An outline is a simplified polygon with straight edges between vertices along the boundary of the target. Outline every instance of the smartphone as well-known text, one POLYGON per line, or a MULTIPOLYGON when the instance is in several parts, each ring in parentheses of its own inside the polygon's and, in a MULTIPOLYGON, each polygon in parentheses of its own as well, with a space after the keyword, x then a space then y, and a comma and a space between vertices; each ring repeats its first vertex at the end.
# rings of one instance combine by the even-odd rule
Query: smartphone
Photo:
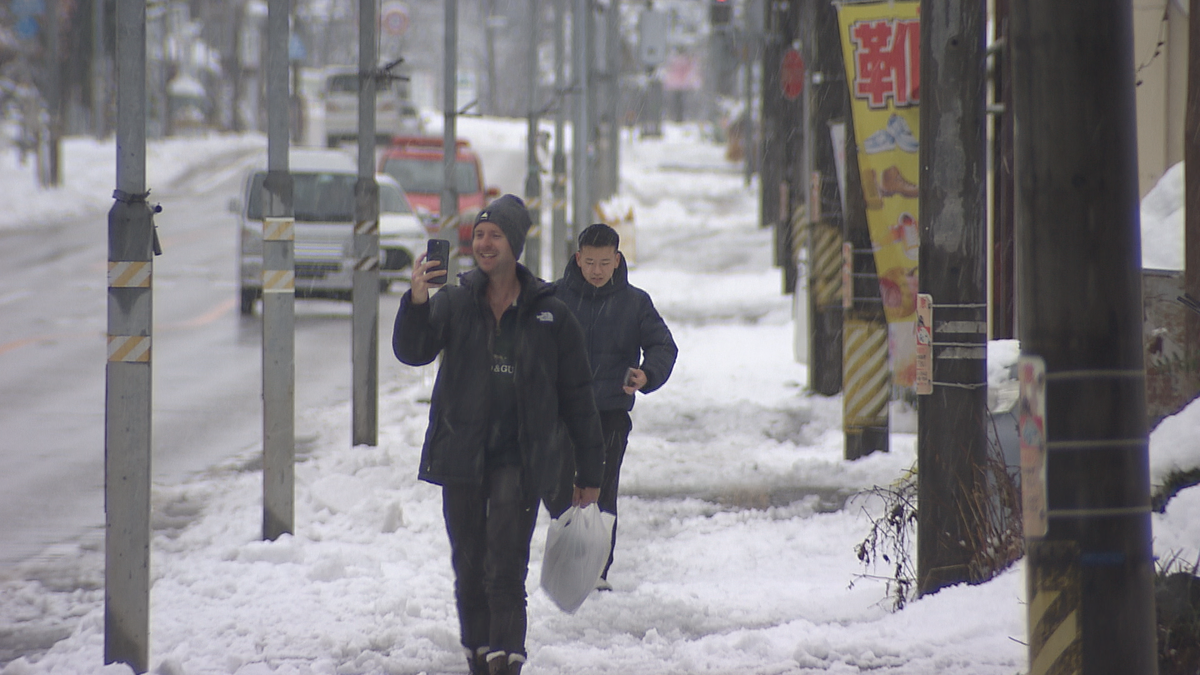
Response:
MULTIPOLYGON (((443 239, 429 239, 427 243, 427 252, 426 259, 429 261, 436 261, 438 264, 428 269, 429 273, 439 270, 448 270, 448 266, 450 246, 450 241, 443 239)), ((443 285, 446 281, 446 275, 429 280, 430 285, 443 285)))
POLYGON ((634 386, 634 368, 628 368, 625 375, 624 382, 624 386, 629 387, 634 386))

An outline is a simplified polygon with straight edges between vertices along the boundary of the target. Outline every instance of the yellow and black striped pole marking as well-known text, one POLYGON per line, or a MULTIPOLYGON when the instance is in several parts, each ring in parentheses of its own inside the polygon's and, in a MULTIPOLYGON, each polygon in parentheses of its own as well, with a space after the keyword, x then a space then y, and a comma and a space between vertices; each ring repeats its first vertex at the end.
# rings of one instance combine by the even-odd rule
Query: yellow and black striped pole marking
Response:
POLYGON ((840 308, 842 299, 842 236, 840 230, 827 223, 815 223, 812 229, 813 242, 812 277, 815 303, 818 308, 840 308))
POLYGON ((856 428, 887 426, 888 422, 887 406, 890 395, 890 373, 888 365, 888 336, 886 323, 847 316, 844 321, 843 402, 843 425, 849 435, 856 428))
POLYGON ((109 261, 108 266, 108 287, 113 288, 149 288, 151 284, 151 278, 152 266, 150 262, 140 261, 109 261))
POLYGON ((362 272, 380 269, 380 254, 378 245, 379 227, 379 221, 373 218, 368 220, 356 221, 354 225, 355 248, 357 256, 355 260, 354 272, 362 272), (364 241, 359 241, 360 237, 374 238, 364 241))
POLYGON ((107 342, 108 362, 143 363, 149 363, 151 359, 151 336, 107 335, 107 342))
MULTIPOLYGON (((295 274, 294 269, 272 269, 264 268, 261 272, 263 293, 294 293, 294 284, 295 274)), ((294 217, 265 217, 263 221, 263 236, 264 242, 286 243, 294 241, 294 217)))
POLYGON ((290 217, 265 217, 263 223, 263 237, 264 241, 294 241, 294 218, 290 217))
POLYGON ((264 293, 283 293, 294 292, 294 270, 262 270, 262 284, 264 293))
POLYGON ((1029 675, 1073 675, 1082 673, 1081 589, 1080 556, 1078 544, 1071 541, 1028 541, 1029 561, 1028 589, 1029 675))
MULTIPOLYGON (((152 280, 152 263, 148 261, 108 261, 108 285, 111 293, 113 289, 150 289, 152 280)), ((149 363, 151 359, 150 345, 152 338, 148 335, 120 335, 108 334, 107 339, 108 362, 149 363)))

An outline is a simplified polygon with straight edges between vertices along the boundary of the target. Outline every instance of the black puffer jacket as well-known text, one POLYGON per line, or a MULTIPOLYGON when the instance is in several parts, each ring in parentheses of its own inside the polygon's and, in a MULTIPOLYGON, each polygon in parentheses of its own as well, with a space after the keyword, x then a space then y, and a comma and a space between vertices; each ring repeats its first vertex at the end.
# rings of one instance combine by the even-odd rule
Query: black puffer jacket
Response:
MULTIPOLYGON (((481 484, 485 473, 485 441, 489 426, 488 398, 495 321, 485 296, 487 276, 474 269, 460 277, 460 286, 449 286, 434 294, 426 304, 412 304, 410 291, 403 296, 394 326, 393 351, 401 362, 416 366, 430 363, 442 352, 442 359, 433 390, 429 423, 423 447, 418 478, 437 484, 481 484)), ((518 301, 518 331, 515 364, 519 439, 524 473, 539 496, 550 497, 569 486, 560 485, 564 447, 575 447, 576 484, 582 487, 599 487, 603 473, 603 444, 599 419, 592 395, 581 326, 564 304, 554 297, 554 288, 519 265, 517 269, 522 288, 518 301), (568 434, 572 445, 562 443, 562 434, 568 434)))
POLYGON ((587 281, 573 256, 569 259, 563 278, 555 283, 558 290, 556 294, 573 312, 583 326, 587 339, 587 350, 597 407, 601 410, 631 410, 634 404, 634 396, 625 394, 622 388, 626 371, 631 367, 639 368, 646 373, 647 383, 640 391, 645 394, 655 391, 668 380, 676 360, 678 350, 671 333, 646 292, 628 283, 628 269, 623 255, 610 282, 598 288, 587 281))

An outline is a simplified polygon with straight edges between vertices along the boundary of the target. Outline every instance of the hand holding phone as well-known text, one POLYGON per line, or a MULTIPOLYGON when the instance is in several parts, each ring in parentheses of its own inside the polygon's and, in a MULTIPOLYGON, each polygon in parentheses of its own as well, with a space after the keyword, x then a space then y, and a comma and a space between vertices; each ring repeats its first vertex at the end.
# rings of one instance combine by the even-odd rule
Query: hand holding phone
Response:
MULTIPOLYGON (((448 267, 450 244, 449 240, 439 239, 429 239, 427 245, 426 260, 437 264, 431 266, 426 269, 426 274, 430 274, 440 271, 448 271, 448 267)), ((437 277, 429 279, 427 283, 430 285, 443 285, 446 281, 446 273, 437 277)))

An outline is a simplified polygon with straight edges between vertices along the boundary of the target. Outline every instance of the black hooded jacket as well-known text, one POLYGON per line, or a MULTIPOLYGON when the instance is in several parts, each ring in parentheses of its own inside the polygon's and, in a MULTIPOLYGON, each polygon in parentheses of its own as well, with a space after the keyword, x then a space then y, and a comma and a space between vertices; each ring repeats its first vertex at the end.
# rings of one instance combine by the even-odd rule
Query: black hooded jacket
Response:
MULTIPOLYGON (((430 413, 418 478, 436 484, 482 484, 485 472, 485 444, 489 428, 489 381, 492 364, 492 344, 496 323, 486 299, 487 276, 477 269, 460 276, 460 285, 443 288, 423 304, 413 304, 410 290, 402 298, 394 325, 393 350, 400 362, 416 366, 428 364, 443 353, 432 395, 430 413)), ((603 473, 603 444, 599 417, 593 400, 581 326, 564 304, 554 297, 554 288, 518 264, 517 271, 522 288, 517 303, 518 310, 515 367, 519 442, 524 473, 534 491, 545 498, 570 488, 560 484, 564 432, 575 447, 576 484, 582 487, 599 487, 603 473)))
POLYGON ((628 268, 622 255, 610 282, 598 288, 587 281, 575 259, 572 255, 568 261, 563 278, 555 283, 558 297, 570 308, 582 325, 587 339, 587 353, 592 372, 592 381, 598 410, 631 410, 634 404, 634 395, 625 394, 622 387, 627 369, 633 367, 645 371, 647 382, 640 391, 645 394, 655 391, 667 381, 673 369, 678 351, 670 331, 646 292, 628 283, 628 268))

